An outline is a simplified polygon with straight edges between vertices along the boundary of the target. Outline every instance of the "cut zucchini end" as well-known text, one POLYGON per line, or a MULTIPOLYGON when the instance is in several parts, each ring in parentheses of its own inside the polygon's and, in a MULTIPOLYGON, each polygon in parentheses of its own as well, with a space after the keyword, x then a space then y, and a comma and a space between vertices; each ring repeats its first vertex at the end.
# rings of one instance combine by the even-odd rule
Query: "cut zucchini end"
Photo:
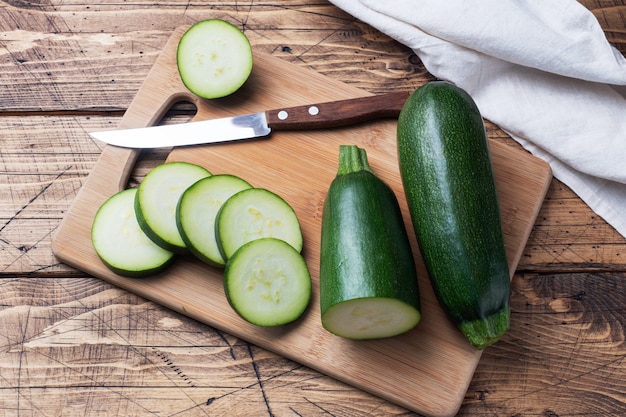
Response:
POLYGON ((190 27, 180 39, 177 51, 177 66, 181 79, 186 87, 193 93, 205 99, 212 99, 224 97, 233 93, 242 87, 251 74, 253 63, 252 49, 248 38, 239 28, 228 22, 218 19, 207 19, 199 22, 190 27))
POLYGON ((143 231, 139 226, 134 211, 134 200, 137 188, 122 191, 112 196, 104 202, 97 212, 92 225, 91 236, 92 243, 97 254, 104 264, 118 275, 137 278, 149 276, 161 272, 170 266, 175 261, 175 254, 162 248, 153 242, 143 231))
POLYGON ((482 350, 498 341, 510 328, 510 308, 503 308, 495 314, 479 320, 467 321, 458 324, 459 329, 471 344, 477 349, 482 350))
POLYGON ((297 320, 304 312, 308 306, 311 298, 312 285, 308 268, 302 255, 286 242, 273 238, 262 238, 250 242, 244 245, 227 261, 224 275, 225 291, 229 302, 235 311, 245 320, 254 325, 267 327, 284 325, 297 320))
POLYGON ((333 334, 347 339, 358 340, 379 339, 396 336, 407 332, 417 326, 421 319, 420 311, 408 304, 396 299, 378 297, 374 298, 362 298, 343 301, 328 308, 322 315, 322 324, 325 329, 333 334))

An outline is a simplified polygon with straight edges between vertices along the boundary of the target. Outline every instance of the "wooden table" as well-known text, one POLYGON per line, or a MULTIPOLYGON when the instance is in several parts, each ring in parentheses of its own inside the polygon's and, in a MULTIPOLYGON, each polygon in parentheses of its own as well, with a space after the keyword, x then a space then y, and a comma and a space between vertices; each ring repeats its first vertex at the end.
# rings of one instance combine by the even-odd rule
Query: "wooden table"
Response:
MULTIPOLYGON (((270 3, 209 1, 192 3, 171 0, 162 2, 5 2, 0 5, 0 196, 0 416, 99 415, 242 415, 306 415, 379 416, 416 414, 115 287, 58 262, 51 252, 52 236, 105 145, 89 138, 86 132, 116 126, 174 28, 210 17, 224 18, 243 26, 255 49, 375 93, 413 89, 432 78, 410 50, 325 2, 281 0, 270 3)), ((512 283, 512 328, 502 340, 484 352, 459 413, 464 416, 626 416, 626 331, 626 241, 560 182, 553 180, 512 283)), ((626 55, 626 0, 583 1, 599 20, 610 42, 626 55)), ((133 175, 134 184, 166 157, 166 150, 142 153, 133 175)), ((166 122, 188 119, 192 109, 182 104, 168 113, 166 122)), ((489 138, 517 147, 498 127, 488 122, 489 138)))

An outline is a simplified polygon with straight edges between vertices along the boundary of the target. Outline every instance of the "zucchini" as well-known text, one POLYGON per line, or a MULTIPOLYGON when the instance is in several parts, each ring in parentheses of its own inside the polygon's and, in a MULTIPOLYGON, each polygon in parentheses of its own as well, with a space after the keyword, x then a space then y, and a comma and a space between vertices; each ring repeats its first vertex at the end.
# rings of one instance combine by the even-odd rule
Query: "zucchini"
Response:
POLYGON ((430 82, 419 88, 409 97, 400 114, 397 127, 397 142, 400 171, 416 237, 435 293, 444 310, 474 347, 482 349, 497 341, 509 328, 510 314, 509 300, 510 292, 510 276, 505 250, 500 214, 487 138, 482 117, 472 98, 463 90, 447 82, 430 82))
POLYGON ((284 240, 300 252, 303 245, 302 233, 298 219, 292 207, 281 197, 267 189, 259 188, 250 188, 238 192, 232 196, 224 203, 217 216, 216 223, 216 231, 218 244, 224 259, 228 260, 234 253, 238 249, 246 243, 253 240, 266 237, 271 237, 284 240))
POLYGON ((285 241, 274 238, 261 238, 246 243, 235 252, 226 264, 224 275, 224 288, 229 303, 242 318, 251 323, 260 326, 277 326, 289 323, 299 318, 306 309, 310 301, 312 288, 310 274, 303 256, 285 241))
POLYGON ((139 225, 147 236, 164 249, 178 253, 188 253, 188 249, 179 232, 176 220, 176 209, 180 198, 184 191, 197 181, 212 174, 203 167, 191 163, 183 162, 169 162, 157 166, 148 173, 138 188, 135 199, 135 211, 139 225))
POLYGON ((416 270, 412 251, 397 199, 392 190, 372 172, 368 162, 366 151, 355 146, 341 145, 339 152, 339 166, 336 178, 332 182, 324 202, 322 218, 320 266, 320 300, 322 325, 329 332, 348 339, 377 339, 394 336, 408 331, 417 325, 421 319, 419 293, 416 270))
POLYGON ((193 93, 205 99, 211 99, 223 97, 233 93, 241 87, 250 76, 253 65, 253 59, 251 45, 246 35, 231 23, 218 19, 209 19, 198 22, 189 28, 180 39, 177 50, 177 66, 182 82, 193 93))
POLYGON ((185 244, 191 253, 204 262, 212 266, 224 267, 225 260, 220 251, 216 236, 215 228, 216 218, 218 213, 225 201, 240 190, 251 188, 250 184, 242 179, 230 174, 220 174, 206 177, 198 181, 185 190, 178 203, 176 211, 176 220, 178 229, 185 244))
POLYGON ((91 231, 91 240, 96 253, 107 267, 119 275, 138 278, 148 276, 163 271, 175 261, 175 254, 160 247, 147 237, 138 225, 134 210, 134 201, 137 188, 130 188, 115 194, 107 199, 99 208, 94 218, 91 231))

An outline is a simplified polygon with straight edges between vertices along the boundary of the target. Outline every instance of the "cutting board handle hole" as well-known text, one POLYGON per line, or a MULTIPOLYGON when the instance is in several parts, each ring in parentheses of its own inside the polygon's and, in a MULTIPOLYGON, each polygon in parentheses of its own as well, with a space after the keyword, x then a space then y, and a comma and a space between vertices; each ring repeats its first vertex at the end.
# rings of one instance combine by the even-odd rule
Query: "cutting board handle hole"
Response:
POLYGON ((156 125, 172 124, 185 123, 191 121, 197 113, 198 109, 196 105, 190 101, 184 100, 175 102, 165 110, 161 118, 157 121, 156 125))
MULTIPOLYGON (((186 123, 192 120, 198 112, 198 107, 192 100, 185 96, 170 98, 170 102, 165 104, 162 109, 161 116, 156 118, 152 125, 160 125, 186 123)), ((134 163, 133 167, 125 188, 130 188, 137 187, 146 174, 146 166, 155 166, 166 161, 171 150, 170 148, 155 148, 140 151, 134 163)))

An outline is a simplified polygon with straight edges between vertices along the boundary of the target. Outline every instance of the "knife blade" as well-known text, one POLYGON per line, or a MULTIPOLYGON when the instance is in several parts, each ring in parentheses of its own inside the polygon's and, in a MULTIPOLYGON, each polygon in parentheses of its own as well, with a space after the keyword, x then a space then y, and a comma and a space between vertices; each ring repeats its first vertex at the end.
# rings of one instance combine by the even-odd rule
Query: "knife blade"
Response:
POLYGON ((206 144, 267 137, 274 130, 307 130, 339 127, 352 125, 376 119, 397 117, 410 93, 406 92, 389 93, 327 102, 282 108, 243 115, 170 125, 90 132, 90 136, 111 145, 129 148, 152 148, 206 144))

